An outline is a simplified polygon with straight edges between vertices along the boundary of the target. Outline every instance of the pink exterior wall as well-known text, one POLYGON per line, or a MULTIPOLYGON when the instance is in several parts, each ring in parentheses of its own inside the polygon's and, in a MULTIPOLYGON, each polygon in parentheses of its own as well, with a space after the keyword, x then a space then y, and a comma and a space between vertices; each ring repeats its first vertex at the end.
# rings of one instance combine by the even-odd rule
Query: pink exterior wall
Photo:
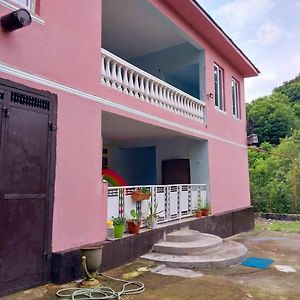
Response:
MULTIPOLYGON (((213 92, 213 65, 214 61, 225 69, 225 88, 226 114, 215 111, 213 100, 207 101, 207 124, 202 124, 141 101, 100 84, 101 16, 101 1, 97 0, 89 1, 73 0, 70 7, 70 0, 41 1, 40 15, 45 21, 44 25, 34 22, 29 27, 7 34, 1 32, 0 64, 10 66, 22 71, 65 85, 66 92, 59 87, 54 87, 48 82, 37 84, 30 76, 24 81, 19 74, 9 75, 0 69, 0 77, 7 78, 39 89, 48 90, 58 95, 57 159, 53 227, 53 251, 60 251, 85 244, 103 240, 106 233, 106 198, 101 183, 101 157, 102 151, 101 128, 101 111, 108 111, 147 123, 181 132, 187 135, 207 139, 209 143, 209 167, 212 207, 214 213, 250 206, 245 127, 245 108, 242 104, 242 120, 235 120, 232 116, 231 91, 231 75, 240 82, 241 94, 243 96, 243 81, 240 72, 236 70, 177 14, 169 7, 163 5, 161 1, 151 0, 152 3, 160 9, 196 42, 205 48, 206 78, 206 93, 213 92), (83 98, 77 93, 82 91, 106 99, 130 109, 126 110, 83 98), (150 118, 136 114, 133 110, 155 117, 150 118), (66 90, 70 87, 77 89, 77 92, 66 90)), ((11 11, 0 4, 0 16, 11 11)))

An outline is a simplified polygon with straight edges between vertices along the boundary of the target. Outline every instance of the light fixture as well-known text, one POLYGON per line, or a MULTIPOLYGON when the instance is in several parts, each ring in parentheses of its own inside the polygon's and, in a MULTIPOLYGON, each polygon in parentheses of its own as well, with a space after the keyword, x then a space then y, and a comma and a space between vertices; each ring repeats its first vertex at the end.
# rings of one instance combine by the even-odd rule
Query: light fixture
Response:
POLYGON ((213 93, 211 93, 207 94, 207 96, 208 98, 213 99, 214 95, 213 93))
POLYGON ((1 27, 2 27, 4 31, 9 32, 19 29, 20 29, 31 24, 32 20, 30 13, 25 9, 21 9, 17 10, 5 15, 1 17, 0 21, 1 23, 1 27))
POLYGON ((257 134, 250 134, 247 138, 247 142, 249 146, 258 144, 258 138, 257 134))

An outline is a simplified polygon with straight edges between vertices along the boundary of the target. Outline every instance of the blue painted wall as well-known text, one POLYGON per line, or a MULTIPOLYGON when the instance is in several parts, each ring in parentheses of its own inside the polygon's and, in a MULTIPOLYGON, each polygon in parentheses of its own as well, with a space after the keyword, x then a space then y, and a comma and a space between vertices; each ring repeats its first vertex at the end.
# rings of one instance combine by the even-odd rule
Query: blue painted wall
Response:
POLYGON ((204 50, 200 50, 187 43, 185 43, 180 45, 168 48, 129 60, 130 63, 165 81, 195 97, 204 100, 204 69, 204 50))
POLYGON ((172 138, 157 140, 152 140, 148 139, 136 141, 125 142, 117 147, 111 148, 110 160, 112 169, 120 173, 127 181, 129 185, 148 184, 161 184, 161 165, 163 160, 172 159, 190 159, 191 181, 192 184, 209 183, 208 147, 208 142, 204 140, 199 140, 182 137, 175 137, 177 138, 172 138), (141 164, 135 169, 137 162, 141 164))
POLYGON ((109 157, 112 169, 120 174, 126 181, 128 185, 152 185, 156 184, 156 154, 155 147, 147 147, 123 148, 113 147, 110 152, 110 157, 109 157))

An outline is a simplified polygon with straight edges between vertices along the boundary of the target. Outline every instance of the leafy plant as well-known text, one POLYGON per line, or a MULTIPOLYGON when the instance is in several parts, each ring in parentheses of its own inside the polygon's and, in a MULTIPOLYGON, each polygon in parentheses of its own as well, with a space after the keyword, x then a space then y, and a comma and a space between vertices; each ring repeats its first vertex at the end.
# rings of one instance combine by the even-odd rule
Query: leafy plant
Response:
POLYGON ((196 210, 202 210, 206 209, 204 210, 208 209, 208 210, 210 209, 210 205, 208 201, 206 200, 202 200, 201 198, 199 199, 198 199, 196 207, 196 210))
POLYGON ((131 218, 126 221, 132 222, 136 224, 140 222, 142 217, 142 213, 134 209, 133 208, 130 212, 130 216, 131 218))
POLYGON ((154 204, 156 205, 149 204, 148 207, 148 215, 146 219, 147 223, 154 223, 156 221, 159 216, 159 214, 164 210, 162 210, 158 212, 157 211, 158 203, 154 204))
POLYGON ((113 224, 114 226, 123 225, 125 224, 126 220, 124 217, 116 217, 114 218, 113 216, 113 224))
POLYGON ((210 205, 208 201, 206 200, 202 200, 204 201, 200 201, 202 202, 201 205, 201 209, 204 210, 209 210, 210 209, 210 205))
POLYGON ((138 190, 136 191, 144 193, 152 195, 151 194, 150 189, 146 187, 141 187, 136 189, 138 190))

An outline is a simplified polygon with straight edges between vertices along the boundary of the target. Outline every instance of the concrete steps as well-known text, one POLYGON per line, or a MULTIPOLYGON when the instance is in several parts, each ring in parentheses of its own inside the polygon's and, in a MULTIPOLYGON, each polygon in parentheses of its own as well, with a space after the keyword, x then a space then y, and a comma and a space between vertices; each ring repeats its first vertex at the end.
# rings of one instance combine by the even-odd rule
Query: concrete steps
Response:
POLYGON ((239 243, 231 241, 224 241, 219 237, 213 235, 201 233, 197 231, 189 230, 181 230, 168 234, 165 240, 154 245, 152 252, 142 256, 142 258, 155 261, 166 265, 170 267, 183 268, 190 268, 188 269, 198 268, 207 269, 225 267, 240 263, 247 257, 247 253, 248 251, 246 247, 239 243))
POLYGON ((199 234, 190 234, 187 230, 183 230, 181 235, 177 235, 167 236, 166 242, 161 242, 154 244, 153 249, 154 252, 158 252, 162 253, 180 255, 194 255, 203 253, 213 249, 214 250, 218 249, 223 245, 223 240, 219 237, 213 235, 201 233, 196 231, 195 232, 199 234), (184 241, 186 236, 188 240, 193 236, 195 236, 195 240, 191 241, 184 241), (185 237, 184 233, 188 233, 185 237))

